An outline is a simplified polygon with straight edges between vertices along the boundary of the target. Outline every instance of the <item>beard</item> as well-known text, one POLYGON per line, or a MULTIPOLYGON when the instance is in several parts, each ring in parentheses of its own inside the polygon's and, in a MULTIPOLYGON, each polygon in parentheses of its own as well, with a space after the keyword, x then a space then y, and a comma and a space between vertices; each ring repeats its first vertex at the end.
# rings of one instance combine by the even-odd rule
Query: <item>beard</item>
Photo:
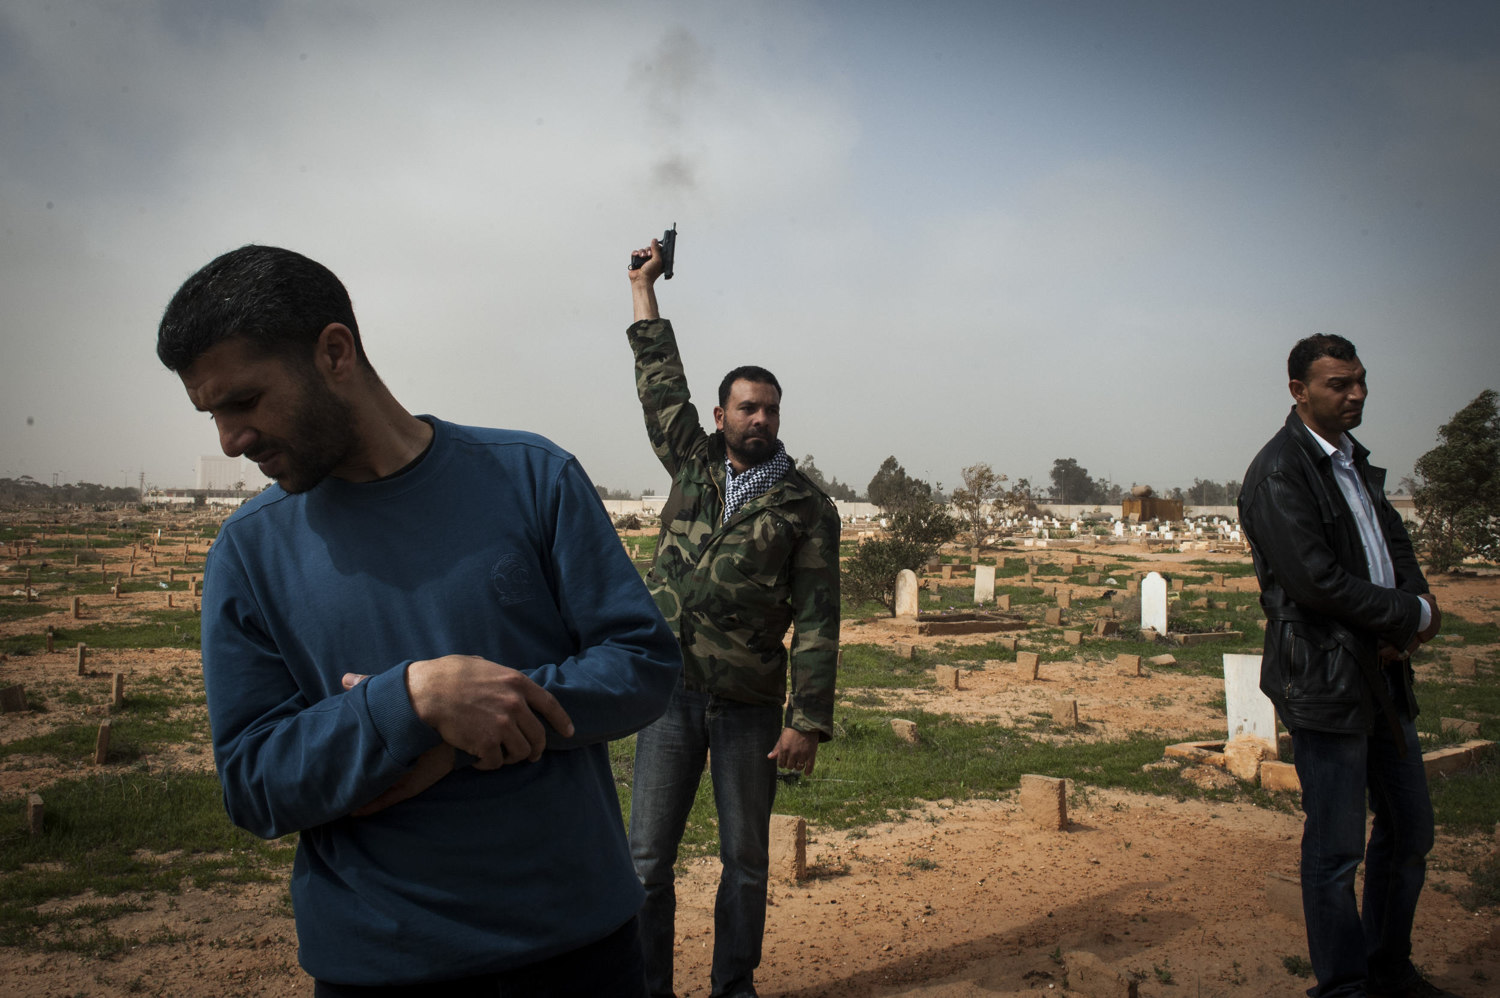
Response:
MULTIPOLYGON (((309 371, 296 407, 291 416, 291 429, 288 439, 264 441, 257 454, 272 457, 273 465, 268 474, 288 493, 295 494, 312 490, 350 457, 355 448, 356 438, 352 408, 330 391, 314 372, 309 371)), ((252 461, 260 462, 256 455, 249 455, 252 461)))
POLYGON ((777 452, 777 441, 775 436, 754 435, 746 431, 733 431, 726 425, 724 432, 726 450, 746 465, 758 464, 772 457, 777 452))

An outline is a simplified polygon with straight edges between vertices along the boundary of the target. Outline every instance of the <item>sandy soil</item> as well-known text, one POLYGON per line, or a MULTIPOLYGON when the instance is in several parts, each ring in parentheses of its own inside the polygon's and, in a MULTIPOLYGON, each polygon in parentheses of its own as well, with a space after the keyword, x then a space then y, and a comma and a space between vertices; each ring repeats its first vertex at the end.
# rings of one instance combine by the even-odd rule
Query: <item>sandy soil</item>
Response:
MULTIPOLYGON (((1084 970, 1071 951, 1085 951, 1134 980, 1144 996, 1290 996, 1302 994, 1310 981, 1287 973, 1282 958, 1306 956, 1301 923, 1267 903, 1267 873, 1296 875, 1299 813, 1126 794, 1079 785, 1070 787, 1068 829, 1043 832, 1027 818, 1015 798, 970 803, 932 802, 904 821, 845 832, 810 827, 807 879, 773 883, 760 993, 794 998, 916 995, 945 998, 1114 993, 1080 987, 1084 970)), ((147 899, 149 910, 114 921, 112 930, 139 943, 110 961, 0 948, 0 992, 20 998, 85 995, 309 995, 311 984, 297 966, 295 935, 280 885, 203 892, 186 885, 180 894, 147 899)), ((1040 683, 1018 684, 997 667, 967 673, 957 691, 895 691, 887 699, 894 713, 906 705, 972 717, 1016 718, 1047 710, 1053 697, 1077 697, 1088 737, 1114 738, 1139 729, 1167 736, 1215 729, 1223 715, 1210 704, 1223 692, 1220 680, 1156 672, 1137 679, 1111 675, 1081 657, 1075 662, 1044 665, 1040 683)), ((1417 921, 1416 959, 1435 981, 1466 995, 1500 994, 1500 936, 1494 911, 1466 913, 1450 891, 1467 883, 1463 873, 1496 847, 1490 836, 1440 836, 1417 921)), ((127 684, 150 674, 186 684, 197 683, 197 655, 183 651, 90 652, 85 676, 77 677, 71 648, 51 655, 19 656, 0 664, 0 681, 48 691, 49 711, 0 717, 0 742, 72 721, 99 718, 88 706, 106 701, 111 672, 125 672, 127 684), (82 688, 86 703, 67 704, 60 692, 82 688)), ((678 992, 685 996, 707 996, 716 859, 689 861, 679 886, 678 992)), ((1440 603, 1472 620, 1494 620, 1500 609, 1500 579, 1435 579, 1440 603)), ((19 758, 0 767, 0 797, 12 800, 90 768, 19 758)), ((85 623, 124 616, 133 605, 165 606, 163 594, 147 592, 87 599, 85 623)), ((206 769, 211 763, 203 743, 190 743, 150 765, 206 769)), ((0 634, 33 633, 68 616, 62 604, 54 615, 0 624, 0 634)), ((898 635, 875 626, 850 625, 844 640, 892 643, 898 635)), ((1492 681, 1496 647, 1468 649, 1480 656, 1482 681, 1492 681)), ((1151 557, 1163 570, 1194 555, 1151 557)), ((1224 773, 1209 768, 1197 777, 1224 781, 1224 773)))

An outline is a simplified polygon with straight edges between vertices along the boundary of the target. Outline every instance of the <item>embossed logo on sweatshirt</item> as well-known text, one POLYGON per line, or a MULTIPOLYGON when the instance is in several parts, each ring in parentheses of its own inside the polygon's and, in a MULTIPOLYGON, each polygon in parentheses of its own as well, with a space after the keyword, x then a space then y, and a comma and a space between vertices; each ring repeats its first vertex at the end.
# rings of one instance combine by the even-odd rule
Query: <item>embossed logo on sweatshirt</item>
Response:
POLYGON ((525 562, 517 555, 508 554, 501 557, 491 569, 491 581, 501 605, 508 606, 521 603, 534 598, 533 582, 530 570, 525 562))

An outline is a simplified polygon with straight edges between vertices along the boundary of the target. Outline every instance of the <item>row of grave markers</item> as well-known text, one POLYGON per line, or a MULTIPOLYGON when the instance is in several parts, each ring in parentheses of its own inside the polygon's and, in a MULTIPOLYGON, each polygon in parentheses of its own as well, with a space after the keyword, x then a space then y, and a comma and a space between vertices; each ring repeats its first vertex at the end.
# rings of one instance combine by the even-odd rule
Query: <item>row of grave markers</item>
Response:
MULTIPOLYGON (((1168 633, 1168 588, 1166 578, 1154 571, 1149 573, 1140 581, 1141 615, 1141 629, 1153 629, 1159 635, 1168 633)), ((915 617, 919 614, 918 583, 915 571, 904 569, 898 573, 895 585, 895 617, 915 617)), ((976 564, 974 568, 974 602, 985 606, 996 602, 996 565, 976 564)), ((1067 599, 1067 594, 1063 593, 1059 595, 1060 602, 1067 599)))

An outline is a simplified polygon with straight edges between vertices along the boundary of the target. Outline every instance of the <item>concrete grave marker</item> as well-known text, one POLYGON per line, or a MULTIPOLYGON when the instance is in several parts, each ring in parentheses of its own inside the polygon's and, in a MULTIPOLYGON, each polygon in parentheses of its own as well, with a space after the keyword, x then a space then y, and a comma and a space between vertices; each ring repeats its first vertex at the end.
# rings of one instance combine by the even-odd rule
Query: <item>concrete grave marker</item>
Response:
POLYGON ((974 602, 981 604, 993 602, 995 595, 996 568, 991 565, 975 565, 974 602))
POLYGON ((895 616, 900 617, 915 618, 918 614, 917 580, 914 572, 909 569, 902 569, 897 575, 895 587, 895 616))
POLYGON ((1274 746, 1276 742, 1276 719, 1274 707, 1259 687, 1261 664, 1261 655, 1226 654, 1222 656, 1225 681, 1226 711, 1228 725, 1227 738, 1231 740, 1241 736, 1252 736, 1274 746))
MULTIPOLYGON (((1445 717, 1441 717, 1440 722, 1440 729, 1446 733, 1455 733, 1462 737, 1469 738, 1477 738, 1480 733, 1480 724, 1476 721, 1445 717)), ((2 697, 4 691, 0 691, 2 697)))
POLYGON ((1068 823, 1066 805, 1066 782, 1062 779, 1040 775, 1026 774, 1021 777, 1020 800, 1022 810, 1032 822, 1043 829, 1060 831, 1066 829, 1068 823))
POLYGON ((97 735, 94 761, 96 765, 102 765, 106 760, 109 748, 111 721, 105 720, 100 724, 97 735))
POLYGON ((1305 923, 1300 881, 1299 877, 1269 871, 1266 875, 1266 892, 1268 909, 1298 923, 1305 923))
POLYGON ((1167 588, 1166 581, 1158 572, 1149 572, 1142 581, 1140 587, 1141 611, 1141 628, 1154 630, 1159 634, 1167 634, 1167 588))
POLYGON ((771 818, 769 855, 770 861, 769 871, 771 876, 786 880, 797 881, 806 877, 806 822, 802 816, 773 814, 771 818))
POLYGON ((25 711, 28 705, 23 686, 18 684, 0 688, 0 713, 25 711))
POLYGON ((1064 728, 1077 728, 1078 722, 1077 699, 1057 699, 1052 701, 1050 707, 1052 720, 1054 724, 1064 728))

